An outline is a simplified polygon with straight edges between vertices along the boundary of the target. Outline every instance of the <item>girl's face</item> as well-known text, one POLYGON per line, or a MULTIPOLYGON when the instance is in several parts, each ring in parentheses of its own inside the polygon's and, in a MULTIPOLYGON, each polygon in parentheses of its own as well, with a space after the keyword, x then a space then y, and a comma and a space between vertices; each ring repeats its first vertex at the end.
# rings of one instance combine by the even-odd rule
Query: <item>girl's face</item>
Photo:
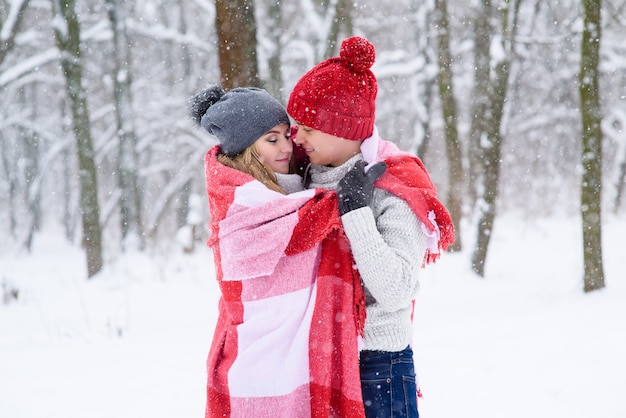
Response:
POLYGON ((290 163, 293 151, 293 144, 289 138, 289 124, 279 124, 271 129, 255 141, 254 145, 260 160, 275 172, 283 174, 288 174, 290 170, 290 163))
POLYGON ((307 155, 312 164, 336 167, 341 165, 352 157, 360 152, 360 146, 362 141, 354 141, 345 139, 322 132, 298 123, 298 128, 294 140, 296 144, 300 145, 307 155))

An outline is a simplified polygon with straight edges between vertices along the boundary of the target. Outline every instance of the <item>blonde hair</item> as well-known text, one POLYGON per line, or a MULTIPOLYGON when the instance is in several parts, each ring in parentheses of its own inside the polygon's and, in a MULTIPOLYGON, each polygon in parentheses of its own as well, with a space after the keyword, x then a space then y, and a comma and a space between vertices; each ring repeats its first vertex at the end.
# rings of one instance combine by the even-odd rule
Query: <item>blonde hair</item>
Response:
POLYGON ((262 162, 255 148, 254 144, 252 144, 239 154, 232 157, 230 157, 224 154, 219 154, 217 158, 219 162, 228 167, 241 171, 250 175, 272 190, 283 194, 287 194, 278 184, 276 176, 271 168, 262 162))

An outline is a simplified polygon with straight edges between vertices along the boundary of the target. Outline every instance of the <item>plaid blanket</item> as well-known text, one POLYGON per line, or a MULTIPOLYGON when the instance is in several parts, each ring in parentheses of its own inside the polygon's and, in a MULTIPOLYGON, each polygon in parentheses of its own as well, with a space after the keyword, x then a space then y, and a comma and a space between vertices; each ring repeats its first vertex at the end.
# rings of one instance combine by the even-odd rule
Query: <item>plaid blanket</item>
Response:
POLYGON ((217 279, 222 293, 219 305, 219 314, 207 362, 208 371, 206 417, 364 417, 359 374, 358 345, 365 317, 364 296, 338 213, 335 193, 317 188, 288 195, 283 195, 270 190, 247 174, 226 167, 216 161, 217 145, 205 155, 206 182, 211 222, 211 236, 207 244, 213 249, 217 279))

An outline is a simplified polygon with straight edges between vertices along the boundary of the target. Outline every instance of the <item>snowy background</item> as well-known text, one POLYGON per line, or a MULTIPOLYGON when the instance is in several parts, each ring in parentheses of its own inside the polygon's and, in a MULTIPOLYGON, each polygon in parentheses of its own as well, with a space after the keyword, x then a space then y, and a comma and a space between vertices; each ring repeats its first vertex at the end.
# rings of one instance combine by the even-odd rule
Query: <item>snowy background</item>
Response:
MULTIPOLYGON (((132 170, 141 189, 143 237, 148 237, 144 253, 123 253, 121 242, 119 162, 128 160, 120 153, 116 114, 115 83, 114 35, 105 2, 97 0, 75 2, 81 31, 81 63, 89 108, 103 237, 105 269, 88 281, 84 253, 78 246, 82 239, 78 168, 69 101, 54 32, 60 22, 48 1, 0 0, 0 291, 0 418, 202 418, 205 399, 205 362, 217 314, 218 291, 210 251, 200 244, 192 255, 176 249, 176 234, 207 223, 205 193, 202 156, 213 142, 186 117, 186 100, 207 84, 220 80, 215 19, 213 0, 117 2, 117 10, 126 20, 131 48, 132 111, 124 114, 136 129, 138 158, 132 170), (191 223, 190 213, 202 214, 191 223)), ((463 253, 449 254, 423 272, 416 308, 415 354, 422 391, 421 416, 428 418, 626 418, 626 243, 626 214, 623 201, 626 136, 625 0, 604 1, 600 63, 603 124, 603 242, 606 289, 583 294, 580 212, 581 134, 578 80, 583 13, 581 0, 520 1, 520 11, 504 110, 500 196, 484 279, 476 278, 469 267, 476 223, 463 218, 463 253)), ((408 0, 361 0, 352 4, 350 26, 376 46, 377 60, 373 69, 378 79, 377 124, 383 137, 412 152, 426 144, 422 158, 442 196, 449 188, 443 117, 437 91, 437 27, 435 2, 408 0)), ((259 72, 275 96, 284 102, 298 77, 322 59, 334 17, 325 6, 344 2, 301 0, 281 3, 281 23, 276 21, 271 2, 256 2, 259 72), (268 64, 279 57, 282 82, 275 84, 268 64)), ((475 40, 491 36, 494 63, 503 34, 497 22, 505 11, 494 3, 493 26, 487 34, 476 30, 486 2, 449 0, 448 7, 454 88, 465 163, 473 117, 483 94, 474 90, 475 40)), ((465 191, 464 218, 477 213, 465 191)))
MULTIPOLYGON (((423 394, 420 404, 421 418, 583 417, 626 418, 626 324, 626 219, 606 216, 603 240, 607 288, 585 295, 582 290, 582 248, 579 218, 530 219, 508 215, 497 218, 485 279, 474 277, 469 266, 470 253, 445 254, 439 263, 423 271, 416 311, 415 358, 423 394)), ((17 288, 20 297, 0 303, 0 418, 70 418, 203 417, 206 373, 204 366, 216 318, 218 293, 210 250, 200 247, 193 255, 171 253, 166 256, 126 255, 91 280, 85 280, 84 253, 68 244, 57 231, 49 230, 37 236, 32 255, 8 254, 0 255, 0 277, 6 294, 17 288)))

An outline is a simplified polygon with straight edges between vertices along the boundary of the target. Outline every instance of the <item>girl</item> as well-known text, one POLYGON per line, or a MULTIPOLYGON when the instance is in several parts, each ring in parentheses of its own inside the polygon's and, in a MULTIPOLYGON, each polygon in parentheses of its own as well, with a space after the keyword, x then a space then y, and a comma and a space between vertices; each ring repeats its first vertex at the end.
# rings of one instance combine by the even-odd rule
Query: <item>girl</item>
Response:
POLYGON ((225 92, 217 86, 212 86, 195 96, 191 102, 191 114, 196 121, 220 142, 205 155, 206 184, 209 205, 211 234, 208 244, 213 249, 216 274, 221 293, 218 318, 207 362, 207 394, 206 417, 365 417, 359 380, 358 339, 362 334, 364 318, 364 296, 339 216, 336 194, 322 189, 298 190, 302 187, 289 162, 294 149, 288 138, 289 121, 285 109, 264 90, 253 88, 240 88, 225 92))

